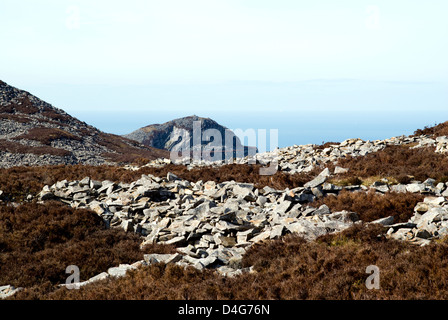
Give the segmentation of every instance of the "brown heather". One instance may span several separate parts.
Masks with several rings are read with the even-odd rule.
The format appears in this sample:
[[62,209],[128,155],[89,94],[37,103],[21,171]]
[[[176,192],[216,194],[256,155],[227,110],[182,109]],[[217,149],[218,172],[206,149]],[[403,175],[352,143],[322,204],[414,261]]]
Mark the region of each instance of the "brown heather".
[[106,229],[102,218],[90,210],[74,209],[57,202],[47,202],[43,204],[29,203],[17,207],[0,205],[0,283],[23,287],[44,286],[51,286],[63,283],[68,276],[65,272],[66,267],[70,265],[77,265],[80,269],[81,281],[85,280],[121,263],[133,263],[143,259],[144,252],[156,252],[161,253],[174,252],[174,247],[154,246],[149,246],[140,251],[141,238],[135,234],[127,233],[120,229]]
[[[333,181],[342,180],[349,178],[359,178],[363,179],[371,177],[390,177],[394,178],[401,183],[408,183],[413,179],[423,181],[429,178],[435,179],[439,182],[444,182],[448,181],[448,155],[436,153],[434,148],[421,148],[411,149],[406,146],[388,146],[383,150],[360,157],[349,157],[338,161],[337,165],[345,168],[349,168],[349,172],[343,174],[339,174]],[[329,165],[331,171],[335,165]]]
[[410,193],[386,193],[384,195],[377,193],[372,189],[368,192],[351,192],[344,190],[340,192],[338,196],[331,195],[310,204],[315,207],[325,204],[334,212],[345,210],[358,213],[360,219],[365,222],[369,222],[378,219],[390,216],[394,216],[394,222],[406,222],[412,217],[416,204],[424,199],[423,195]]
[[414,132],[414,135],[418,136],[421,135],[427,135],[444,136],[448,136],[448,121],[432,126],[427,126],[423,128],[425,129],[419,129]]
[[[448,242],[442,241],[422,247],[389,239],[381,236],[385,229],[377,225],[357,225],[339,234],[328,235],[308,243],[302,239],[294,236],[288,236],[281,240],[270,241],[255,245],[245,254],[244,266],[253,265],[256,272],[241,275],[234,278],[225,278],[209,271],[201,272],[191,268],[184,269],[180,266],[157,264],[131,272],[128,276],[115,280],[107,280],[76,290],[58,289],[54,291],[35,288],[18,293],[14,299],[122,299],[190,299],[194,300],[211,299],[335,299],[448,299]],[[380,290],[368,290],[364,284],[368,276],[365,269],[370,265],[377,265],[380,270]]]
[[62,139],[81,141],[83,140],[75,135],[61,129],[42,127],[37,127],[29,129],[28,133],[19,136],[13,139],[16,140],[25,139],[38,141],[45,145],[51,145],[51,142]]

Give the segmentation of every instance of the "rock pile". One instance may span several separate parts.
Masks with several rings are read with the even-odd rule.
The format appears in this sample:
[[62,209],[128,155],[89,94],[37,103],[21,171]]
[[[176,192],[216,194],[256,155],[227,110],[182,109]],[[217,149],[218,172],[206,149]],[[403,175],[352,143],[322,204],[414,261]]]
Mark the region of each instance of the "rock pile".
[[421,245],[425,245],[429,244],[431,240],[441,238],[448,235],[448,202],[446,197],[439,197],[429,196],[424,199],[424,201],[417,204],[414,209],[414,215],[408,222],[399,224],[389,225],[388,236],[395,239],[410,241]]
[[[51,186],[45,186],[39,195],[40,200],[57,199],[75,208],[89,208],[101,216],[109,227],[120,227],[127,231],[141,234],[143,238],[142,246],[149,243],[171,244],[176,246],[181,255],[167,259],[179,264],[192,265],[200,269],[225,267],[222,271],[228,273],[238,269],[244,252],[254,243],[267,239],[276,239],[288,233],[296,233],[310,240],[327,233],[340,231],[348,227],[358,219],[357,214],[345,211],[332,213],[328,207],[324,205],[316,209],[306,205],[326,193],[333,193],[343,189],[324,182],[328,172],[324,172],[306,186],[289,190],[278,190],[268,187],[256,189],[253,184],[230,182],[217,183],[199,181],[195,183],[182,180],[170,172],[165,179],[145,174],[138,180],[128,184],[108,181],[94,181],[87,177],[79,181],[60,181]],[[160,258],[147,258],[147,262],[154,261]]]
[[[254,159],[249,157],[234,160],[234,163],[241,164],[246,164],[254,162],[264,165],[268,164],[275,160],[277,161],[279,170],[293,174],[295,173],[308,172],[318,167],[330,162],[335,163],[342,158],[363,156],[375,152],[382,150],[388,146],[397,145],[403,145],[416,144],[412,148],[435,146],[437,152],[443,153],[448,151],[448,137],[444,136],[435,138],[423,135],[421,136],[401,136],[383,140],[365,141],[358,139],[348,139],[338,144],[332,144],[325,148],[319,148],[315,145],[311,144],[305,145],[296,145],[284,148],[278,149],[272,152],[258,153]],[[217,166],[224,165],[224,162],[210,162],[204,160],[194,162],[184,161],[189,169],[207,166]],[[146,166],[159,167],[172,163],[170,159],[157,159],[148,163]],[[128,169],[138,169],[135,167],[127,166]]]

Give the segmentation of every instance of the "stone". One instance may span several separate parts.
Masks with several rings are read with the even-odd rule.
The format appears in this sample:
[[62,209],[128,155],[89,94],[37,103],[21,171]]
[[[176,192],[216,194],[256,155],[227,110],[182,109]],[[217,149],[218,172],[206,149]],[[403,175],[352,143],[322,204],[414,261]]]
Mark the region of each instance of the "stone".
[[82,188],[84,186],[88,186],[90,189],[90,177],[87,177],[83,178],[80,182],[79,180],[79,184]]
[[424,203],[426,203],[430,205],[436,206],[440,206],[441,205],[446,201],[444,197],[427,197],[424,199]]
[[334,174],[342,174],[348,172],[349,170],[348,168],[344,168],[337,166],[336,166],[334,170]]
[[121,228],[122,228],[127,232],[132,232],[134,229],[134,224],[132,219],[127,219],[129,220],[123,220],[121,223]]
[[412,229],[410,228],[402,228],[391,234],[391,237],[397,240],[403,240],[401,241],[407,240],[411,240],[413,237]]
[[390,217],[381,218],[373,221],[370,223],[382,224],[380,225],[387,226],[392,225],[394,221],[394,217],[393,216],[389,216]]
[[264,206],[267,202],[267,198],[264,196],[258,196],[257,201],[256,199],[256,203],[261,207],[265,207]]
[[110,276],[111,275],[107,272],[103,272],[91,278],[84,282],[87,284],[87,283],[91,283],[108,279]]
[[329,207],[327,205],[323,204],[324,205],[321,205],[318,209],[313,212],[313,215],[326,215],[331,213]]
[[243,199],[247,201],[255,202],[257,199],[257,198],[252,191],[253,187],[242,187],[241,184],[239,185],[235,185],[232,190],[233,194],[237,197]]
[[416,193],[421,192],[425,190],[425,185],[423,184],[417,183],[414,183],[406,185],[406,188],[407,192],[414,193]]
[[432,237],[432,234],[426,230],[417,230],[416,234],[415,235],[416,237],[424,239],[428,239]]
[[415,206],[414,211],[420,214],[423,214],[429,210],[429,208],[430,208],[428,203],[420,202]]
[[54,194],[50,191],[42,191],[39,195],[39,200],[43,201],[50,200],[55,198]]
[[444,220],[448,220],[448,211],[443,208],[437,207],[435,207],[430,209],[425,213],[421,216],[417,224],[417,228],[420,229],[420,228],[424,228],[429,224],[436,222],[438,222]]
[[175,263],[181,260],[183,257],[182,255],[178,253],[173,253],[175,254],[145,254],[144,257],[144,261],[148,264],[159,263],[163,263],[167,264],[171,263]]
[[275,207],[274,211],[279,213],[280,214],[284,214],[288,212],[288,211],[292,206],[292,202],[288,201],[289,200],[284,200],[284,201],[275,206]]
[[327,177],[323,175],[320,175],[318,176],[312,180],[308,182],[304,185],[304,187],[309,188],[313,188],[321,185],[326,182],[327,178]]
[[130,270],[134,270],[137,268],[127,264],[121,264],[117,267],[113,267],[108,269],[107,273],[112,277],[116,277],[116,278],[125,276],[128,271]]
[[407,188],[406,185],[402,184],[396,184],[398,185],[393,185],[390,187],[392,192],[401,193],[405,193],[407,192]]
[[0,286],[0,299],[4,299],[8,298],[12,296],[23,289],[24,288],[17,288],[11,285],[8,285],[4,286]]
[[417,224],[410,222],[406,222],[402,223],[398,223],[391,225],[388,226],[394,230],[394,232],[398,230],[403,228],[405,229],[409,229],[411,230],[417,226]]
[[273,227],[269,237],[271,239],[277,239],[281,237],[284,233],[285,231],[285,227],[282,225],[278,225]]
[[167,179],[169,182],[176,181],[180,180],[180,178],[176,175],[170,172],[168,172],[167,175]]
[[308,207],[302,212],[302,216],[305,217],[309,216],[314,215],[314,213],[316,210],[316,208],[312,207]]
[[168,245],[176,245],[181,246],[186,240],[185,236],[178,236],[169,240],[161,242],[162,243]]
[[326,215],[325,218],[328,220],[338,221],[343,223],[350,224],[354,222],[359,221],[359,217],[357,213],[349,211],[344,210],[342,211],[341,211]]
[[386,193],[390,190],[387,184],[381,184],[383,185],[379,185],[373,186],[374,189],[382,193]]
[[314,240],[318,237],[323,235],[327,233],[327,231],[323,223],[321,224],[316,224],[308,220],[298,220],[297,222],[290,224],[286,225],[286,227],[289,231],[289,232],[297,234],[300,236],[304,237],[305,239],[309,241]]
[[267,239],[270,238],[271,232],[270,230],[267,230],[250,239],[249,241],[254,243],[262,241]]

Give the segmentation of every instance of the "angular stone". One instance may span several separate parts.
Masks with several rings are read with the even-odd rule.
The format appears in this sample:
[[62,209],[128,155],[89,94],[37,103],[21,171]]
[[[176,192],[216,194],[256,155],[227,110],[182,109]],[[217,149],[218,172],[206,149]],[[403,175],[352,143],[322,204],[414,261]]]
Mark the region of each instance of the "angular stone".
[[186,239],[185,236],[178,236],[166,241],[162,242],[163,244],[172,245],[176,245],[180,246],[185,243]]
[[113,267],[108,269],[107,273],[112,277],[124,277],[129,270],[134,270],[137,268],[127,264],[121,264],[117,267]]
[[417,231],[415,236],[419,238],[426,239],[428,239],[432,237],[432,234],[426,230],[419,230]]
[[316,210],[316,208],[312,207],[308,207],[303,211],[302,216],[305,217],[309,216],[314,215],[314,213]]
[[337,166],[336,166],[334,170],[334,174],[342,174],[348,172],[349,170],[348,168],[344,168]]
[[426,197],[423,202],[434,206],[439,206],[443,204],[446,201],[444,197]]
[[132,219],[127,219],[129,220],[123,220],[121,223],[121,228],[122,228],[127,232],[133,232],[134,230],[134,224]]
[[104,280],[110,277],[109,273],[105,272],[103,272],[87,280],[86,283],[91,283]]
[[309,188],[313,188],[321,185],[326,182],[327,178],[326,176],[322,176],[320,175],[318,176],[312,180],[308,182],[304,185],[304,187]]
[[370,223],[374,223],[379,224],[386,226],[392,225],[394,221],[394,217],[393,216],[389,216],[389,217],[382,218],[375,220]]
[[286,225],[286,227],[291,233],[295,233],[303,237],[307,240],[313,240],[320,236],[321,236],[327,233],[327,231],[324,224],[316,224],[308,220],[303,219],[300,220],[294,223]]
[[145,254],[144,257],[144,261],[148,264],[159,263],[163,263],[167,264],[170,263],[175,263],[181,260],[183,257],[182,255],[178,253],[173,253],[175,254]]
[[257,200],[257,198],[252,191],[253,190],[253,186],[249,187],[243,187],[240,185],[235,185],[232,191],[235,196],[244,200],[253,202]]
[[270,237],[271,231],[269,230],[267,230],[250,239],[249,241],[254,243],[268,239]]
[[421,192],[425,190],[425,185],[423,184],[417,183],[414,183],[406,185],[406,189],[408,192],[415,193]]
[[258,196],[257,201],[256,199],[256,203],[261,207],[265,207],[264,206],[267,202],[267,198],[264,196]]
[[275,206],[274,211],[279,213],[280,214],[284,214],[288,212],[288,211],[292,206],[292,202],[286,200]]
[[390,187],[392,192],[401,193],[406,193],[407,191],[407,189],[406,185],[400,184],[396,184],[398,185],[393,185]]
[[418,222],[417,227],[418,229],[425,228],[426,228],[427,225],[432,223],[437,222],[444,220],[448,220],[448,211],[443,208],[438,207],[434,207],[429,210],[424,214],[421,216]]
[[181,180],[178,176],[170,172],[168,172],[167,175],[167,179],[169,182]]
[[273,227],[269,237],[271,239],[277,239],[281,237],[284,233],[285,231],[285,227],[282,225],[278,225]]
[[331,213],[329,207],[327,205],[323,204],[324,205],[321,205],[318,209],[313,212],[313,215],[326,215]]

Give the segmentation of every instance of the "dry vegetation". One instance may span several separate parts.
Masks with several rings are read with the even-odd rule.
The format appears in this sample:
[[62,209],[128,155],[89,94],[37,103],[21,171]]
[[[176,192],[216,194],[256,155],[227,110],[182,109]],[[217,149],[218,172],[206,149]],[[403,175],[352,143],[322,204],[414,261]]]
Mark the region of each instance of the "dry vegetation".
[[[338,161],[337,165],[345,168],[349,168],[349,172],[337,175],[337,178],[333,181],[348,179],[354,179],[359,178],[364,179],[375,176],[380,177],[390,177],[394,178],[400,183],[408,183],[413,179],[423,181],[429,178],[435,179],[439,182],[448,182],[448,155],[436,153],[432,147],[411,149],[405,146],[388,146],[383,150],[360,157],[351,157]],[[334,166],[329,164],[330,171]]]
[[50,146],[52,141],[64,139],[71,140],[82,141],[82,138],[79,137],[64,130],[55,128],[40,127],[36,127],[31,129],[26,133],[14,138],[16,140],[24,139],[37,141],[42,143],[42,144]]
[[48,290],[55,285],[64,283],[68,275],[64,273],[68,265],[76,265],[80,267],[81,281],[87,279],[121,263],[132,263],[143,259],[144,252],[154,252],[165,253],[174,251],[174,247],[150,246],[140,251],[141,238],[135,234],[127,233],[119,229],[106,229],[103,220],[94,212],[80,209],[76,210],[57,202],[48,202],[42,205],[33,203],[24,204],[16,208],[9,206],[0,206],[0,282],[29,288],[39,286]]
[[[21,292],[14,298],[21,299],[37,297],[44,299],[215,299],[395,299],[448,299],[448,244],[445,240],[425,247],[417,247],[409,243],[386,239],[380,235],[384,230],[379,226],[369,226],[357,225],[339,234],[324,236],[314,242],[308,243],[301,239],[293,236],[253,246],[247,253],[244,259],[244,266],[253,265],[256,272],[242,275],[235,278],[224,278],[209,271],[203,272],[171,265],[156,264],[130,273],[127,277],[111,281],[103,281],[78,290],[61,289],[45,294],[38,288]],[[371,264],[380,267],[380,290],[368,290],[364,284],[368,276],[365,268]]]
[[394,222],[407,222],[412,217],[416,203],[423,201],[424,197],[420,194],[404,193],[393,193],[379,194],[372,190],[368,192],[350,192],[343,189],[338,196],[331,195],[310,204],[315,207],[325,204],[334,212],[345,210],[358,213],[360,219],[365,222],[369,222],[378,219],[390,216],[394,216]]
[[448,121],[438,124],[433,125],[435,126],[427,126],[423,128],[425,129],[419,129],[414,132],[414,135],[418,136],[421,135],[427,135],[444,136],[448,136]]
[[142,162],[146,163],[150,160],[158,158],[169,158],[169,151],[143,146],[134,141],[117,135],[99,132],[97,142],[101,145],[114,152],[103,153],[102,156],[115,162],[120,163],[131,163]]

